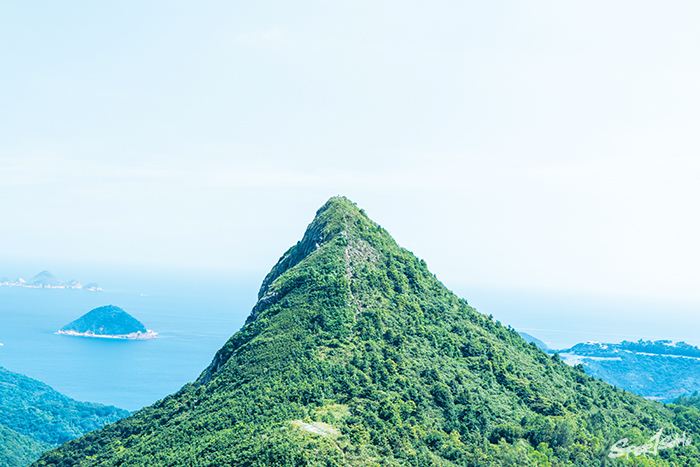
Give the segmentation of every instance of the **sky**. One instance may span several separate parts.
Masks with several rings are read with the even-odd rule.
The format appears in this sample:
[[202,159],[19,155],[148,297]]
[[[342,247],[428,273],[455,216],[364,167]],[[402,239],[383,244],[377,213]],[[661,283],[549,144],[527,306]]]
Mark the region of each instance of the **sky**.
[[299,239],[318,208],[331,196],[346,195],[428,265],[441,280],[455,289],[511,289],[700,303],[700,187],[700,4],[695,2],[513,1],[318,1],[288,2],[190,1],[4,2],[0,12],[0,276],[30,276],[44,268],[65,279],[70,267],[89,279],[92,268],[161,268],[182,271],[234,271],[262,278],[282,253]]

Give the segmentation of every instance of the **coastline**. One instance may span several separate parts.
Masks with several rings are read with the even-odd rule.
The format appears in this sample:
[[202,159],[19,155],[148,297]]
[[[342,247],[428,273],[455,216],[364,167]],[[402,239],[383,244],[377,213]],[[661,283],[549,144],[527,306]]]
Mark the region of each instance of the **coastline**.
[[155,339],[159,336],[157,333],[151,330],[147,330],[145,333],[140,331],[128,334],[114,335],[95,334],[94,332],[90,331],[84,332],[80,332],[69,330],[60,330],[55,333],[57,334],[82,337],[101,338],[115,339],[132,340],[146,340]]

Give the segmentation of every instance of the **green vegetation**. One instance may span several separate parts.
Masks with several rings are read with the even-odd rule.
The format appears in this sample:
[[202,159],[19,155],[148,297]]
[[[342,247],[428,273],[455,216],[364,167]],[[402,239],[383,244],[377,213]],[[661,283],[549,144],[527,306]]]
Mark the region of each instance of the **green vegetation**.
[[27,465],[39,457],[41,453],[64,442],[81,436],[128,415],[128,411],[99,404],[79,402],[59,393],[43,383],[0,367],[0,466],[11,465]]
[[53,446],[23,435],[1,425],[0,426],[0,466],[7,467],[23,467],[28,465],[38,458],[45,451]]
[[571,367],[523,340],[515,330],[481,314],[444,287],[422,261],[403,248],[350,201],[339,196],[324,204],[300,241],[283,255],[263,282],[257,302],[245,326],[222,347],[199,379],[159,402],[113,424],[44,454],[35,466],[154,466],[177,465],[200,466],[557,466],[698,466],[699,454],[694,444],[661,451],[659,455],[608,459],[609,447],[623,437],[641,445],[662,427],[667,434],[684,432],[700,437],[697,409],[651,402],[586,375],[581,366]]
[[147,329],[143,324],[119,307],[111,305],[96,308],[90,311],[79,318],[63,327],[60,331],[71,331],[79,333],[91,332],[97,335],[124,335],[139,332],[146,333]]
[[673,401],[674,404],[690,407],[694,407],[700,410],[700,394],[696,390],[692,395],[688,396],[683,394]]

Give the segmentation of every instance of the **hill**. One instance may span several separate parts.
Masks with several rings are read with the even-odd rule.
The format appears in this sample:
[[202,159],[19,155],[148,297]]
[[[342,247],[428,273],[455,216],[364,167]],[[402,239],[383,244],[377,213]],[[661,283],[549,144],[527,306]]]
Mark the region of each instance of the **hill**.
[[131,339],[147,339],[154,338],[158,335],[152,331],[146,329],[145,325],[119,307],[111,305],[96,308],[61,328],[58,332],[59,334],[74,335],[90,337],[101,337]]
[[94,430],[129,415],[128,411],[111,406],[105,406],[101,404],[76,401],[56,391],[44,383],[0,367],[0,424],[17,432],[48,444],[55,446]]
[[50,288],[65,288],[66,284],[61,280],[55,277],[50,271],[44,270],[26,282],[25,286],[29,287]]
[[547,346],[544,342],[529,334],[524,332],[517,332],[525,341],[529,343],[533,343],[539,348],[545,352],[549,353],[554,351]]
[[[283,255],[262,282],[257,301],[245,325],[217,353],[198,379],[175,394],[122,420],[44,454],[35,466],[223,466],[464,466],[575,466],[630,465],[625,457],[610,459],[611,447],[624,437],[638,447],[657,434],[700,436],[700,421],[696,408],[661,405],[616,388],[586,375],[581,366],[571,367],[526,341],[514,330],[478,312],[443,286],[428,269],[426,263],[396,244],[389,234],[346,198],[331,198],[317,213],[301,240]],[[670,446],[644,460],[646,466],[695,465],[699,457],[695,444]]]
[[68,440],[76,438],[128,415],[129,411],[94,403],[78,402],[56,391],[46,384],[0,367],[0,465],[15,465],[14,462],[25,465],[38,458],[41,453]]
[[588,373],[609,383],[648,398],[669,402],[683,394],[689,394],[700,389],[700,348],[681,342],[674,343],[665,340],[657,341],[648,341],[640,340],[636,342],[626,341],[617,344],[593,342],[577,344],[569,349],[561,350],[559,355],[571,364],[582,364]]
[[52,446],[16,432],[15,431],[0,425],[0,466],[7,467],[23,467],[28,465],[40,457],[43,452],[51,448]]

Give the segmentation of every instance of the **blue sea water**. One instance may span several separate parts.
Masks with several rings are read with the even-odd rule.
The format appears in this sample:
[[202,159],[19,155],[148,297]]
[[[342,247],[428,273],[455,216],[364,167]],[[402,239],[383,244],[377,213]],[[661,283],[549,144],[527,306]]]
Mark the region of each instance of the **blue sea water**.
[[[0,361],[0,366],[43,382],[74,399],[112,405],[133,411],[151,404],[181,388],[186,383],[195,380],[211,361],[215,353],[243,324],[254,303],[261,276],[219,282],[208,280],[198,284],[191,281],[160,283],[139,282],[117,289],[101,284],[105,290],[101,292],[63,289],[38,289],[0,286]],[[139,341],[67,336],[55,334],[58,329],[96,307],[109,304],[117,305],[159,334],[158,339]]]
[[[243,275],[204,275],[199,279],[182,279],[187,275],[173,273],[143,274],[139,279],[132,274],[103,275],[97,278],[104,292],[91,292],[79,290],[0,287],[0,344],[0,366],[36,379],[77,400],[113,405],[133,411],[156,402],[197,378],[210,363],[215,353],[243,324],[256,300],[257,290],[264,276],[262,272]],[[508,290],[446,284],[481,312],[541,339],[557,350],[585,341],[618,342],[622,340],[657,339],[683,340],[694,345],[700,345],[697,331],[700,327],[700,305],[691,303],[553,294],[548,292]],[[56,334],[58,329],[96,307],[109,304],[118,305],[160,335],[156,340],[132,341],[65,336]]]

